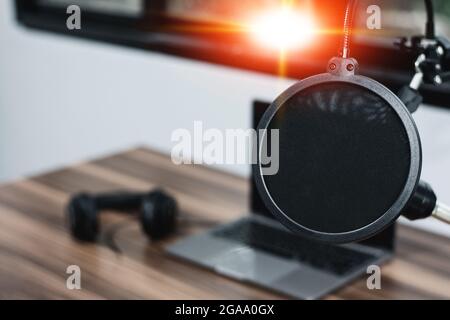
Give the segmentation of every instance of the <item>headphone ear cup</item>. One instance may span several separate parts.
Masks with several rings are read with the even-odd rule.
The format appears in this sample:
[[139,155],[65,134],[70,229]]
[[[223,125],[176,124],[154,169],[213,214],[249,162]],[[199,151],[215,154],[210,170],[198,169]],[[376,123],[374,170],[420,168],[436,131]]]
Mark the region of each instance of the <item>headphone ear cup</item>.
[[155,241],[162,239],[175,231],[178,210],[176,200],[162,191],[156,191],[151,193],[142,200],[142,204],[140,216],[141,224],[143,230],[149,238]]
[[93,198],[86,194],[80,194],[71,199],[71,200],[67,207],[67,213],[69,222],[69,226],[72,234],[75,238],[81,241],[90,242],[94,242],[97,237],[99,229],[99,225],[97,217],[97,210],[95,202]]

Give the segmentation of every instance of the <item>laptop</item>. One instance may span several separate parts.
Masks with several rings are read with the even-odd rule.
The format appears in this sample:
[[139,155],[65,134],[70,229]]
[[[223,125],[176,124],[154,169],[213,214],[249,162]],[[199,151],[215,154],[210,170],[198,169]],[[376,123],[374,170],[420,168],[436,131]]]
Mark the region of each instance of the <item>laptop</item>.
[[[265,207],[256,190],[256,186],[252,182],[250,214],[234,222],[217,227],[202,234],[185,238],[167,248],[169,254],[206,268],[211,269],[220,274],[243,282],[250,283],[293,298],[304,299],[317,299],[342,287],[359,277],[367,274],[367,267],[371,265],[380,265],[394,255],[395,225],[374,237],[363,242],[343,245],[331,245],[315,242],[295,235],[275,220]],[[253,127],[256,128],[269,103],[255,101],[253,105]]]

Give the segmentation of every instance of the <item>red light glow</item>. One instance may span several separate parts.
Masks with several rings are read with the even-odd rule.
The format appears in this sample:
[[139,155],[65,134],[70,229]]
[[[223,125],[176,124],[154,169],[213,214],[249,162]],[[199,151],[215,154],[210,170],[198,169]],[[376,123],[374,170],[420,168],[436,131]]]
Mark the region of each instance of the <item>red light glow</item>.
[[302,48],[310,44],[317,28],[311,15],[309,14],[299,12],[290,7],[287,6],[282,8],[263,14],[255,19],[250,25],[250,31],[257,41],[267,47],[282,50],[289,50]]

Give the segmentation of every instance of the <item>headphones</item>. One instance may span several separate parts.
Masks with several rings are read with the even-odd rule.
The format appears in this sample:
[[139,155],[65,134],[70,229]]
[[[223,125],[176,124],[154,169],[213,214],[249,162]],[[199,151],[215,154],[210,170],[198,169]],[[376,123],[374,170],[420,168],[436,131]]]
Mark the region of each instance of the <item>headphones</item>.
[[[413,220],[434,216],[440,220],[450,223],[450,209],[439,202],[430,185],[420,180],[422,165],[422,151],[419,133],[411,114],[417,110],[423,99],[418,91],[422,83],[437,85],[450,78],[448,73],[443,73],[441,69],[443,59],[450,57],[450,43],[446,40],[435,36],[432,0],[425,0],[428,16],[425,37],[416,37],[409,41],[405,38],[398,44],[402,50],[407,50],[419,54],[415,64],[416,72],[410,84],[402,89],[397,95],[375,80],[357,74],[358,62],[349,56],[349,47],[353,16],[358,1],[349,0],[346,8],[344,28],[344,39],[341,55],[330,60],[325,73],[302,80],[283,92],[272,104],[263,116],[258,128],[263,133],[258,142],[258,161],[253,166],[253,174],[258,191],[266,206],[279,221],[295,233],[311,239],[335,244],[361,241],[371,237],[388,227],[401,215]],[[266,170],[269,150],[279,150],[277,173]],[[278,142],[272,138],[273,131],[277,133]],[[270,159],[276,156],[271,152]]]
[[177,203],[174,198],[161,190],[156,190],[145,193],[126,193],[122,192],[94,195],[86,193],[81,193],[73,197],[70,201],[67,207],[67,212],[70,230],[75,239],[85,242],[93,242],[96,240],[100,230],[99,218],[98,216],[101,210],[112,210],[120,212],[127,213],[138,210],[138,215],[143,232],[147,235],[150,240],[155,241],[161,240],[170,234],[175,230],[178,213]]

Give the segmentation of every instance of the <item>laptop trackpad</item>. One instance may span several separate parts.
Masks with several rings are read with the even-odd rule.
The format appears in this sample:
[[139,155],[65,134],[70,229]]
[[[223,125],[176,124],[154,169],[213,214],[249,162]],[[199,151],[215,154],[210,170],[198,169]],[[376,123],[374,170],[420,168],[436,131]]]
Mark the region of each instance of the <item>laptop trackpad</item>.
[[211,263],[217,272],[229,276],[243,280],[257,280],[261,283],[269,284],[283,276],[288,274],[295,270],[298,270],[299,266],[297,263],[277,259],[264,253],[245,246],[236,245],[223,251],[218,255],[211,259]]

